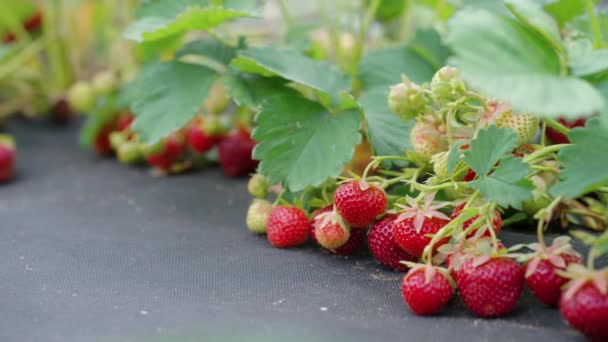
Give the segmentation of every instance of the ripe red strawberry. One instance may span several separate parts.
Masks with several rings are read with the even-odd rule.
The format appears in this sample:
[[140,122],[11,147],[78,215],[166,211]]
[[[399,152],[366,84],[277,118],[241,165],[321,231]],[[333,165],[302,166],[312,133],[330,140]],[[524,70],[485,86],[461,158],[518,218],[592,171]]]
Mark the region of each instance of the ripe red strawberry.
[[183,153],[185,148],[185,144],[182,137],[177,134],[172,134],[152,148],[145,151],[147,161],[152,166],[162,170],[169,170],[174,163],[180,158]]
[[15,163],[15,147],[13,139],[8,136],[0,135],[0,183],[4,183],[9,181],[13,177],[14,173]]
[[221,136],[207,134],[198,124],[194,124],[189,127],[188,133],[188,143],[192,150],[198,153],[202,154],[207,152],[213,148],[221,139]]
[[[408,202],[410,206],[402,206],[403,211],[393,223],[394,233],[394,239],[397,245],[410,254],[416,257],[421,257],[426,246],[430,243],[432,238],[427,235],[436,233],[451,220],[446,215],[436,210],[447,204],[432,205],[433,196],[427,196],[424,204],[420,205],[409,198]],[[444,238],[434,245],[434,250],[448,241],[448,238]]]
[[377,216],[381,215],[386,211],[387,205],[387,198],[383,190],[374,185],[369,184],[364,181],[351,181],[341,185],[336,191],[334,195],[334,202],[337,210],[342,217],[346,222],[354,227],[365,227],[373,223]]
[[344,256],[353,255],[357,253],[364,241],[366,233],[365,229],[355,228],[350,230],[350,237],[347,242],[343,245],[337,248],[327,250],[332,254]]
[[414,267],[407,273],[403,279],[401,287],[404,300],[411,310],[418,315],[430,315],[437,312],[445,306],[452,296],[453,288],[449,280],[447,275],[434,266],[422,265],[418,267]]
[[117,124],[117,127],[119,131],[124,131],[130,129],[130,127],[134,119],[134,117],[132,113],[128,112],[124,112],[119,116]]
[[404,272],[408,270],[408,267],[400,263],[400,261],[414,261],[417,259],[406,252],[397,245],[394,239],[394,234],[393,223],[398,216],[399,215],[392,214],[384,217],[372,227],[368,235],[368,246],[374,258],[383,265],[387,267],[395,270]]
[[249,132],[243,129],[241,129],[224,138],[219,144],[219,160],[225,174],[230,177],[244,176],[254,171],[257,166],[258,162],[252,159],[252,152],[256,143],[251,137]]
[[305,212],[298,208],[290,206],[276,206],[271,212],[268,218],[266,231],[268,240],[273,246],[281,248],[293,247],[305,243],[309,235],[309,221]]
[[[546,132],[547,137],[552,143],[557,144],[565,144],[570,143],[569,138],[564,134],[559,132],[551,127],[547,127]],[[582,127],[585,125],[587,118],[582,118],[582,117],[575,120],[567,120],[564,118],[558,118],[558,122],[565,126],[569,128]]]
[[[489,249],[490,251],[493,246],[491,239],[486,237],[478,238],[469,238],[466,242],[466,244],[460,243],[449,245],[443,245],[438,251],[448,254],[445,263],[446,268],[450,271],[450,275],[458,282],[459,278],[464,277],[471,268],[464,268],[463,265],[466,260],[481,255],[487,254]],[[506,248],[500,240],[497,240],[497,250],[500,251]],[[446,253],[446,249],[451,251]]]
[[315,238],[318,244],[327,249],[334,249],[343,246],[350,238],[350,229],[334,211],[330,211],[316,216],[313,223]]
[[508,259],[496,257],[474,257],[468,259],[463,263],[461,273],[457,281],[461,296],[466,307],[478,316],[485,317],[500,317],[505,315],[513,310],[523,290],[524,274],[522,267],[515,261]]
[[593,341],[608,341],[608,269],[602,271],[597,271],[590,274],[590,278],[577,279],[570,282],[566,291],[562,293],[559,304],[561,314],[570,325],[582,333],[588,338]]
[[94,150],[98,155],[103,156],[108,155],[111,151],[111,146],[109,136],[115,129],[115,125],[113,123],[109,123],[104,126],[101,129],[97,134],[94,140],[93,145]]
[[561,287],[569,280],[554,272],[557,270],[564,270],[570,263],[581,263],[582,259],[578,255],[563,253],[560,255],[552,255],[545,258],[537,256],[530,260],[525,266],[525,280],[532,293],[543,303],[549,306],[557,306],[561,292]]
[[465,175],[463,179],[465,182],[469,182],[473,180],[474,180],[477,175],[475,171],[471,169],[469,169]]
[[65,124],[72,120],[74,116],[74,114],[70,105],[66,99],[60,99],[51,107],[50,111],[51,115],[51,119],[55,122],[61,124]]
[[30,32],[35,30],[41,27],[43,18],[42,13],[43,12],[38,11],[31,17],[25,21],[23,25],[26,30]]
[[[492,227],[496,236],[499,233],[502,225],[502,219],[500,213],[495,209],[494,216],[492,222]],[[466,203],[462,203],[454,208],[452,212],[451,217],[453,219],[460,215]],[[476,215],[463,223],[463,230],[466,230],[472,224],[476,221],[479,216],[480,215]],[[486,225],[482,225],[477,229],[485,229],[481,236],[491,237],[491,235]],[[467,233],[467,238],[474,236],[477,230]]]

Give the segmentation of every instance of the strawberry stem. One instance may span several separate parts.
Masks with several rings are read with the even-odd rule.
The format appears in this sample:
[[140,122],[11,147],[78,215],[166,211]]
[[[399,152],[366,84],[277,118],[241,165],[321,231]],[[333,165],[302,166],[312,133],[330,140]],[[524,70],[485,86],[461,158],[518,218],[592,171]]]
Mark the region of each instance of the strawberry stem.
[[570,129],[562,124],[555,120],[546,118],[542,121],[547,124],[548,127],[552,128],[560,133],[567,135],[569,133]]
[[569,144],[556,144],[558,145],[553,145],[547,146],[536,151],[528,155],[523,158],[523,161],[527,163],[531,163],[545,156],[559,151],[563,148],[571,145]]
[[593,32],[593,49],[600,49],[603,45],[602,34],[600,24],[598,17],[595,12],[594,1],[592,0],[585,0],[585,5],[587,13],[589,17],[589,23],[590,31]]
[[293,25],[294,21],[289,12],[286,0],[279,0],[278,2],[281,15],[285,24],[287,31]]

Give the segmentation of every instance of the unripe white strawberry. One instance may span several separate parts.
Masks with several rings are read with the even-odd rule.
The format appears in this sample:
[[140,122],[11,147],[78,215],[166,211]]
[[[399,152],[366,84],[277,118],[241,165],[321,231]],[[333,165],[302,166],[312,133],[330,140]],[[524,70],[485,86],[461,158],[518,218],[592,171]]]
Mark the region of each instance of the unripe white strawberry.
[[104,71],[98,73],[93,76],[92,81],[92,86],[96,94],[100,96],[102,95],[106,95],[110,93],[117,88],[117,79],[115,74],[111,71]]
[[390,110],[397,114],[406,120],[411,119],[421,114],[425,107],[426,103],[426,99],[420,86],[404,77],[402,82],[391,87],[388,98],[388,103]]
[[261,174],[254,174],[250,179],[248,183],[248,190],[251,195],[257,198],[266,198],[268,191],[269,186],[267,182],[265,177]]
[[446,180],[452,178],[457,181],[463,180],[465,172],[468,168],[466,164],[463,160],[459,160],[453,169],[451,173],[448,170],[448,160],[449,152],[445,151],[434,155],[431,159],[431,163],[433,164],[433,171],[436,177],[441,181]]
[[523,202],[522,206],[524,212],[531,216],[535,214],[540,210],[546,208],[552,201],[551,197],[547,193],[548,188],[547,184],[543,178],[538,175],[533,175],[530,179],[534,185],[534,189],[532,192],[533,198]]
[[459,70],[450,66],[444,66],[436,72],[431,81],[430,88],[435,98],[440,102],[450,102],[462,96],[462,92],[466,89],[464,83],[461,79]]
[[509,128],[515,131],[518,137],[518,145],[529,143],[533,141],[538,130],[539,124],[539,119],[533,115],[528,113],[522,114],[517,114],[510,110],[504,112],[496,118],[496,127]]
[[262,234],[266,232],[266,229],[268,218],[273,207],[269,201],[261,199],[254,199],[248,209],[246,217],[246,224],[248,229],[252,232],[258,234]]
[[80,81],[76,83],[69,89],[67,97],[70,106],[78,112],[83,113],[88,113],[93,107],[95,103],[95,92],[92,86],[89,82],[84,81]]
[[410,134],[411,143],[415,153],[422,161],[429,161],[432,157],[438,153],[445,151],[449,148],[445,132],[441,129],[440,123],[419,121],[414,126]]

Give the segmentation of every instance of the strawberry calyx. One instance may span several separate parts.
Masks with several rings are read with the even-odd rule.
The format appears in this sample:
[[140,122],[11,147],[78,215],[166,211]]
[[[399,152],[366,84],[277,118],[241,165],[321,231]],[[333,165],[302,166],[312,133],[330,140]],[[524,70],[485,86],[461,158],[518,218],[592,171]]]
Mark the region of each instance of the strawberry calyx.
[[414,218],[414,226],[417,232],[419,233],[423,225],[426,218],[432,218],[434,217],[446,220],[450,220],[449,216],[437,210],[446,206],[450,203],[444,202],[437,204],[432,204],[435,194],[435,193],[425,196],[423,204],[415,199],[408,196],[407,195],[406,200],[409,205],[396,204],[397,207],[401,208],[401,212],[395,222],[397,223],[407,219]]
[[570,299],[584,286],[588,284],[595,286],[602,295],[608,295],[608,268],[598,270],[594,270],[577,263],[571,263],[565,271],[556,270],[557,274],[563,277],[571,279],[564,287],[565,291],[563,295],[565,299]]
[[[544,247],[538,243],[533,243],[525,246],[534,252],[522,256],[519,260],[523,262],[528,262],[528,265],[525,276],[529,277],[534,273],[541,261],[546,260],[559,269],[564,269],[568,266],[566,260],[564,259],[564,255],[569,254],[581,258],[580,254],[574,250],[570,243],[571,239],[567,236],[561,236],[553,240],[552,246]],[[515,246],[513,247],[517,248],[520,246]]]
[[448,270],[442,267],[426,264],[417,263],[408,261],[400,261],[400,263],[410,268],[409,272],[406,274],[405,278],[411,277],[417,270],[424,270],[425,280],[427,284],[431,282],[434,277],[438,272],[442,274],[449,282],[452,288],[456,288],[456,283],[450,274]]

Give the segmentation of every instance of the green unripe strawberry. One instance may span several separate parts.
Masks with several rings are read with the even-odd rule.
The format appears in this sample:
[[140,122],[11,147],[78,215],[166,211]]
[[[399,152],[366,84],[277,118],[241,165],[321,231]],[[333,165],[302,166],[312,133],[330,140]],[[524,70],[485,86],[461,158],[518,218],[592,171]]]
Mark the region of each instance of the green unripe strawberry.
[[225,89],[221,81],[217,79],[213,84],[209,94],[207,98],[203,103],[203,107],[206,113],[215,114],[223,112],[228,106],[230,102],[230,98],[227,94]]
[[202,121],[201,129],[208,135],[211,136],[221,136],[226,134],[229,130],[228,126],[223,122],[221,117],[214,115],[207,115]]
[[93,76],[92,82],[92,86],[96,94],[99,96],[108,94],[115,90],[117,86],[117,80],[115,74],[111,71],[104,71],[100,72]]
[[548,175],[541,175],[543,174],[548,174],[548,172],[543,172],[533,176],[530,179],[534,186],[534,190],[532,190],[533,198],[523,202],[523,211],[529,215],[532,216],[542,209],[546,208],[552,201],[551,197],[547,194],[549,187],[555,183],[557,176],[555,176],[555,179],[550,180],[544,178]]
[[441,127],[441,123],[419,121],[414,126],[410,134],[410,138],[413,149],[419,160],[426,161],[428,162],[433,156],[441,152],[449,150],[446,134]]
[[498,116],[495,123],[497,127],[513,129],[518,137],[518,145],[529,143],[533,141],[538,130],[539,124],[539,119],[531,114],[517,114],[510,110],[508,110]]
[[126,133],[119,131],[115,131],[110,133],[109,138],[110,146],[111,146],[113,150],[118,150],[122,145],[128,141],[128,137]]
[[431,162],[433,165],[433,170],[437,178],[442,181],[444,180],[451,179],[458,181],[462,180],[468,168],[466,164],[463,160],[459,160],[453,169],[451,173],[448,170],[448,160],[449,152],[445,151],[446,152],[441,152],[435,155],[431,158]]
[[246,224],[248,229],[252,232],[258,234],[262,234],[266,232],[266,228],[269,215],[273,207],[270,202],[262,199],[254,199],[248,209],[246,217]]
[[95,92],[92,86],[89,82],[84,81],[80,81],[76,83],[69,89],[67,97],[70,106],[78,112],[83,113],[88,113],[93,107],[95,103]]
[[388,104],[391,111],[397,114],[407,121],[421,114],[426,105],[426,99],[420,86],[404,77],[402,82],[391,87],[388,98]]
[[250,179],[248,183],[248,190],[251,195],[257,198],[266,198],[268,191],[268,184],[265,177],[260,174],[254,174]]
[[140,145],[136,142],[127,141],[118,147],[117,154],[118,159],[121,163],[128,164],[133,164],[143,160],[143,155],[142,150]]

